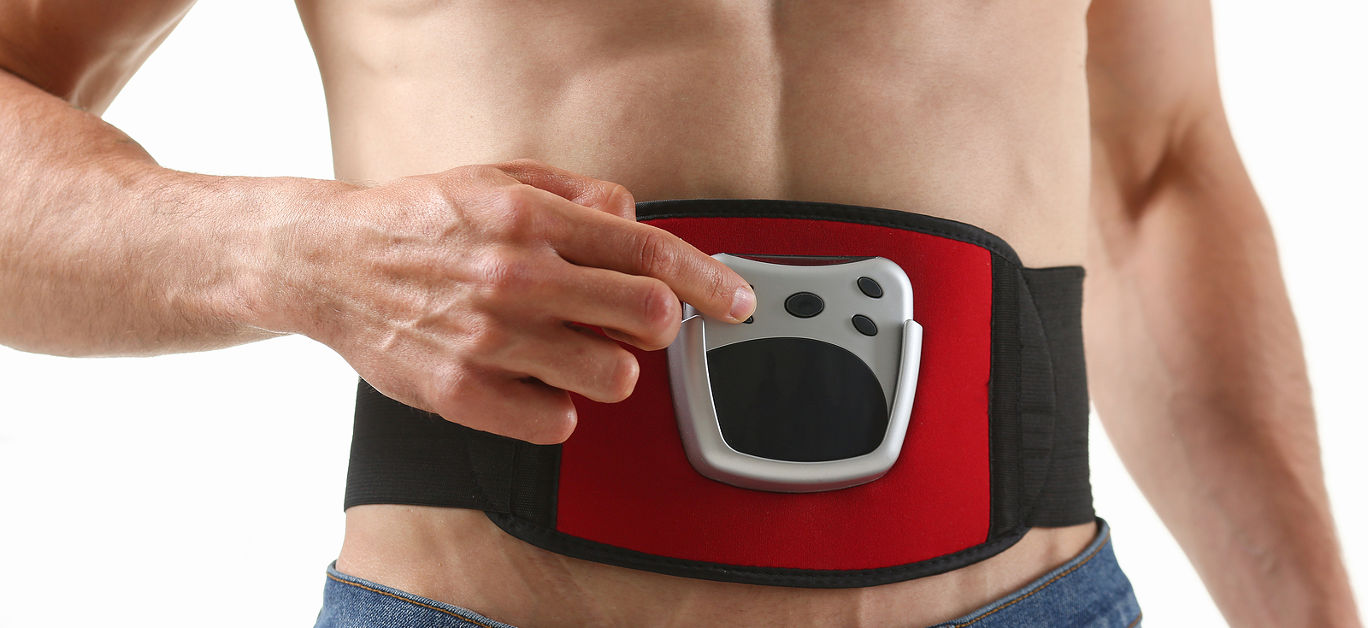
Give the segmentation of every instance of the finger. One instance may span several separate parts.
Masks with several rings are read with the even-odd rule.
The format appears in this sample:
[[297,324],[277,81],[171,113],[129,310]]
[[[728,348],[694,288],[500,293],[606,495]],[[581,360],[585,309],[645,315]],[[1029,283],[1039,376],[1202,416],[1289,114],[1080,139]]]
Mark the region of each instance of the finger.
[[499,363],[490,366],[534,377],[550,386],[579,394],[594,401],[609,403],[621,401],[631,394],[639,374],[639,367],[634,356],[613,341],[597,334],[591,330],[561,321],[548,321],[530,329],[519,343],[500,356]]
[[499,169],[518,181],[550,192],[577,204],[595,209],[620,217],[636,221],[635,200],[629,191],[622,185],[585,176],[531,159],[520,159],[495,165]]
[[577,414],[570,396],[567,392],[531,378],[497,370],[474,369],[462,380],[459,391],[446,391],[442,398],[448,400],[435,411],[445,419],[475,429],[537,444],[556,444],[565,441],[573,431],[577,421]]
[[691,304],[706,316],[739,323],[754,313],[755,298],[748,282],[724,264],[704,253],[675,235],[656,227],[595,212],[578,211],[552,202],[548,207],[566,212],[558,221],[557,229],[549,235],[549,241],[563,259],[581,266],[602,268],[661,280],[682,300]]
[[548,279],[544,284],[546,292],[538,298],[548,316],[560,320],[581,323],[619,332],[629,339],[631,344],[648,351],[665,348],[673,341],[681,322],[681,306],[677,297],[663,281],[601,268],[574,265],[558,259],[554,262],[560,267],[547,272]]

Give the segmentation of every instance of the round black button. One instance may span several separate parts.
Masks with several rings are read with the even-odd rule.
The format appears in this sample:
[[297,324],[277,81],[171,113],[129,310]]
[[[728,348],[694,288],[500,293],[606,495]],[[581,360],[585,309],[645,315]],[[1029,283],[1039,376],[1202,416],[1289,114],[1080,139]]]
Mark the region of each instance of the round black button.
[[799,292],[791,295],[786,299],[784,305],[787,312],[796,317],[803,318],[809,318],[820,314],[824,309],[824,302],[818,295],[808,292]]
[[883,296],[883,292],[882,288],[878,282],[871,278],[862,276],[857,279],[857,284],[860,290],[867,296],[873,298],[879,298]]
[[875,336],[878,332],[877,326],[869,317],[859,314],[855,314],[851,320],[855,328],[861,333],[867,336]]

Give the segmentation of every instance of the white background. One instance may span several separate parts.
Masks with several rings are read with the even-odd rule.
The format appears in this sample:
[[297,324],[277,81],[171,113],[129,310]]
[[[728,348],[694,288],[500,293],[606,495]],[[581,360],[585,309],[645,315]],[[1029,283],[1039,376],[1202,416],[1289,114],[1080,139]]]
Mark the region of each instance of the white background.
[[[0,347],[0,626],[101,625],[309,626],[319,607],[324,568],[341,545],[343,488],[355,382],[354,371],[327,348],[304,337],[287,337],[213,352],[132,359],[73,359],[27,354]],[[1223,90],[1236,139],[1275,226],[1284,269],[1307,350],[1328,480],[1348,562],[1361,600],[1368,580],[1368,534],[1368,514],[1361,485],[1365,473],[1364,357],[1368,352],[1364,323],[1365,172],[1368,53],[1368,10],[1362,2],[1216,0],[1217,42]],[[291,2],[205,0],[199,4],[129,84],[106,115],[168,167],[217,174],[331,176],[325,108],[316,66]],[[1094,419],[1094,486],[1097,508],[1115,527],[1117,552],[1141,599],[1149,626],[1210,626],[1222,623],[1194,572],[1132,484]]]

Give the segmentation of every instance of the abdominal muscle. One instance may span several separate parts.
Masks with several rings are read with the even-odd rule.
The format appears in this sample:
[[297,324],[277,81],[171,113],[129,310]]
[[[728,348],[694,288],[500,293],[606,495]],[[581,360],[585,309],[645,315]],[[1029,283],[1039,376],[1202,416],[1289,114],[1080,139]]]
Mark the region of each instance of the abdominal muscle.
[[[300,12],[319,61],[326,89],[338,178],[359,183],[525,157],[626,186],[639,201],[673,198],[767,198],[833,202],[914,211],[974,224],[1000,236],[1032,267],[1080,264],[1082,260],[1090,165],[1084,54],[1086,1],[949,3],[938,0],[894,0],[857,3],[577,2],[299,0]],[[506,534],[478,510],[367,504],[349,508],[338,570],[522,626],[647,625],[927,625],[962,614],[1030,582],[1080,552],[1094,538],[1094,524],[1031,530],[1018,543],[987,560],[939,575],[873,587],[809,589],[725,583],[663,575],[576,559],[543,550]]]

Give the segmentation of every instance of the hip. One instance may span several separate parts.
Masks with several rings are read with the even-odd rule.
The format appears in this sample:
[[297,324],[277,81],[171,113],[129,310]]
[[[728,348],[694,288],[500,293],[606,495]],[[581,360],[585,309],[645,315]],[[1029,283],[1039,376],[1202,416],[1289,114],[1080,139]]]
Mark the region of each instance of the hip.
[[[435,608],[424,611],[451,618],[452,607],[518,626],[593,625],[643,626],[705,623],[709,625],[828,625],[923,626],[976,613],[1073,564],[1097,549],[1086,564],[1115,565],[1109,554],[1098,553],[1107,534],[1103,525],[1088,524],[1058,528],[1035,528],[1002,553],[966,567],[936,575],[879,586],[842,589],[815,589],[730,583],[672,576],[582,560],[543,550],[504,533],[478,511],[429,507],[361,506],[348,510],[348,535],[329,589],[350,586],[341,580],[355,579],[348,596],[334,594],[325,605],[325,616],[358,615],[359,611],[328,611],[358,604],[414,613],[423,603]],[[1029,611],[1048,598],[1040,592],[1028,595],[1017,611]],[[353,585],[370,586],[391,594],[367,593]],[[1084,572],[1066,583],[1093,578],[1092,572]],[[1004,610],[992,615],[997,619],[1013,617]],[[327,627],[365,624],[319,623]],[[411,595],[418,605],[399,599]],[[1047,591],[1063,588],[1052,583]]]

